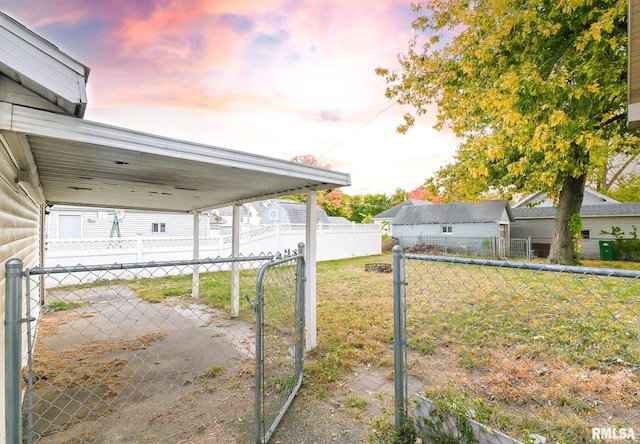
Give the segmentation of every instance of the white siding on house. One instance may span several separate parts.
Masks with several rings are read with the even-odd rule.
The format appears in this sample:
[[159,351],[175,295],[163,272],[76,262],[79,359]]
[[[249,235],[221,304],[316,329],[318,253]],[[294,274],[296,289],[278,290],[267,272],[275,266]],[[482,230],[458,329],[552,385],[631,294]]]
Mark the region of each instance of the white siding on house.
[[[2,202],[0,209],[0,258],[3,264],[7,260],[14,257],[20,258],[25,262],[25,266],[33,266],[38,265],[39,253],[38,249],[39,241],[39,208],[15,182],[18,171],[5,147],[0,143],[0,198]],[[0,275],[4,283],[4,266],[1,266]]]
[[[5,295],[6,287],[5,277],[6,273],[5,262],[12,258],[18,258],[23,261],[25,268],[31,268],[39,265],[39,229],[40,223],[39,208],[15,182],[18,171],[4,145],[0,142],[0,282],[0,294]],[[0,353],[0,381],[5,381],[5,355],[4,351],[5,337],[5,330],[3,327],[0,331],[0,341],[2,351]],[[4,326],[5,314],[5,297],[1,297],[0,302],[0,319]],[[5,401],[4,396],[0,400],[0,415],[5,418]],[[0,439],[4,443],[4,420],[0,429]]]
[[[119,220],[120,237],[147,236],[178,236],[189,237],[193,235],[193,214],[181,213],[160,213],[130,210],[125,210],[123,219]],[[64,231],[60,225],[60,218],[66,215],[79,215],[81,219],[81,238],[101,238],[110,237],[114,220],[114,209],[94,209],[67,207],[58,207],[54,206],[47,218],[47,234],[49,239],[59,239]],[[200,236],[206,236],[209,231],[207,215],[200,215]],[[165,232],[152,232],[152,223],[165,224]],[[114,231],[114,236],[118,235]]]
[[[431,224],[409,225],[393,225],[393,235],[397,237],[441,236],[482,238],[487,237],[495,237],[499,236],[499,231],[498,224],[491,222],[485,223],[465,223],[445,224]],[[443,234],[442,229],[442,225],[447,225],[452,227],[451,233],[447,234]]]
[[530,237],[533,243],[550,243],[550,235],[553,231],[553,219],[518,219],[513,223],[511,225],[511,236],[514,238],[528,238]]
[[[585,239],[581,241],[582,248],[580,254],[580,256],[586,259],[598,259],[600,256],[600,250],[599,241],[613,239],[612,235],[601,234],[602,231],[610,232],[613,226],[618,226],[625,234],[630,235],[634,225],[640,229],[640,218],[637,216],[626,216],[622,215],[612,216],[587,216],[583,215],[582,219],[583,229],[590,232],[590,239]],[[537,218],[535,219],[519,219],[511,225],[511,234],[513,238],[524,238],[531,237],[532,244],[550,244],[553,231],[553,218]]]
[[[635,224],[640,230],[640,219],[636,216],[599,217],[583,217],[582,222],[584,230],[589,230],[591,235],[591,239],[613,239],[613,236],[601,234],[601,231],[611,232],[612,225],[620,227],[623,232],[629,234]],[[523,238],[531,237],[533,243],[550,243],[553,230],[553,219],[549,218],[547,219],[519,219],[511,226],[512,237]]]

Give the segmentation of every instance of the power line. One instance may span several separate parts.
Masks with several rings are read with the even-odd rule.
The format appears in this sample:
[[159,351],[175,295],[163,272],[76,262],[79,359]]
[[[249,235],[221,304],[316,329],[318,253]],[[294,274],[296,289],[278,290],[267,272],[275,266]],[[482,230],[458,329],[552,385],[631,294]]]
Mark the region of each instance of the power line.
[[366,122],[359,128],[355,132],[351,134],[346,138],[339,141],[326,151],[317,157],[319,159],[323,157],[340,145],[347,139],[362,131],[366,127],[396,104],[398,100],[396,100],[382,110]]

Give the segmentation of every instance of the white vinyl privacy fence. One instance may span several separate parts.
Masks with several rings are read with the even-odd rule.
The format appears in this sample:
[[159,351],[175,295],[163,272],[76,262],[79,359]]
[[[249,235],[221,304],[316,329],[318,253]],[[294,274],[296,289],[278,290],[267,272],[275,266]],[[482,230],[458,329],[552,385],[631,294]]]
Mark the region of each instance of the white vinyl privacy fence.
[[[186,260],[193,259],[193,239],[189,237],[139,237],[66,239],[47,240],[46,244],[45,263],[46,267],[57,266],[92,265],[110,263],[156,262],[171,260]],[[317,224],[317,261],[381,254],[381,230],[378,224],[355,224],[335,225]],[[295,250],[300,242],[305,242],[305,224],[273,224],[240,233],[240,255],[245,256],[256,255],[266,251],[274,251]],[[213,236],[199,238],[200,258],[231,257],[231,235],[220,234]]]

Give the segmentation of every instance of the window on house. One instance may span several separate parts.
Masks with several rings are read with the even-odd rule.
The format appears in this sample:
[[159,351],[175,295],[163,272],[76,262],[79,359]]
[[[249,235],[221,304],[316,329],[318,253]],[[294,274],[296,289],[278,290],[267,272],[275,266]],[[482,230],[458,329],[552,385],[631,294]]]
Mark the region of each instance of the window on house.
[[584,230],[580,232],[582,233],[581,234],[583,239],[590,239],[591,237],[591,230]]
[[278,221],[279,219],[278,215],[278,211],[276,210],[271,210],[269,213],[269,219],[273,221]]
[[446,225],[442,226],[442,233],[445,234],[451,234],[453,230],[453,227],[450,225]]
[[152,233],[165,233],[166,231],[166,224],[164,223],[152,223]]

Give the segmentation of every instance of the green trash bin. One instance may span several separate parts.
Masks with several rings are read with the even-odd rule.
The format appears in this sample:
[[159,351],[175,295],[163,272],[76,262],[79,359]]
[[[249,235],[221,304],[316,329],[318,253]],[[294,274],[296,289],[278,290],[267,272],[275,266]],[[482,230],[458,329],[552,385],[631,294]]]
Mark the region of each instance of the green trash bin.
[[600,259],[605,261],[614,259],[614,242],[612,241],[605,241],[601,240],[600,242],[599,240],[600,252]]

